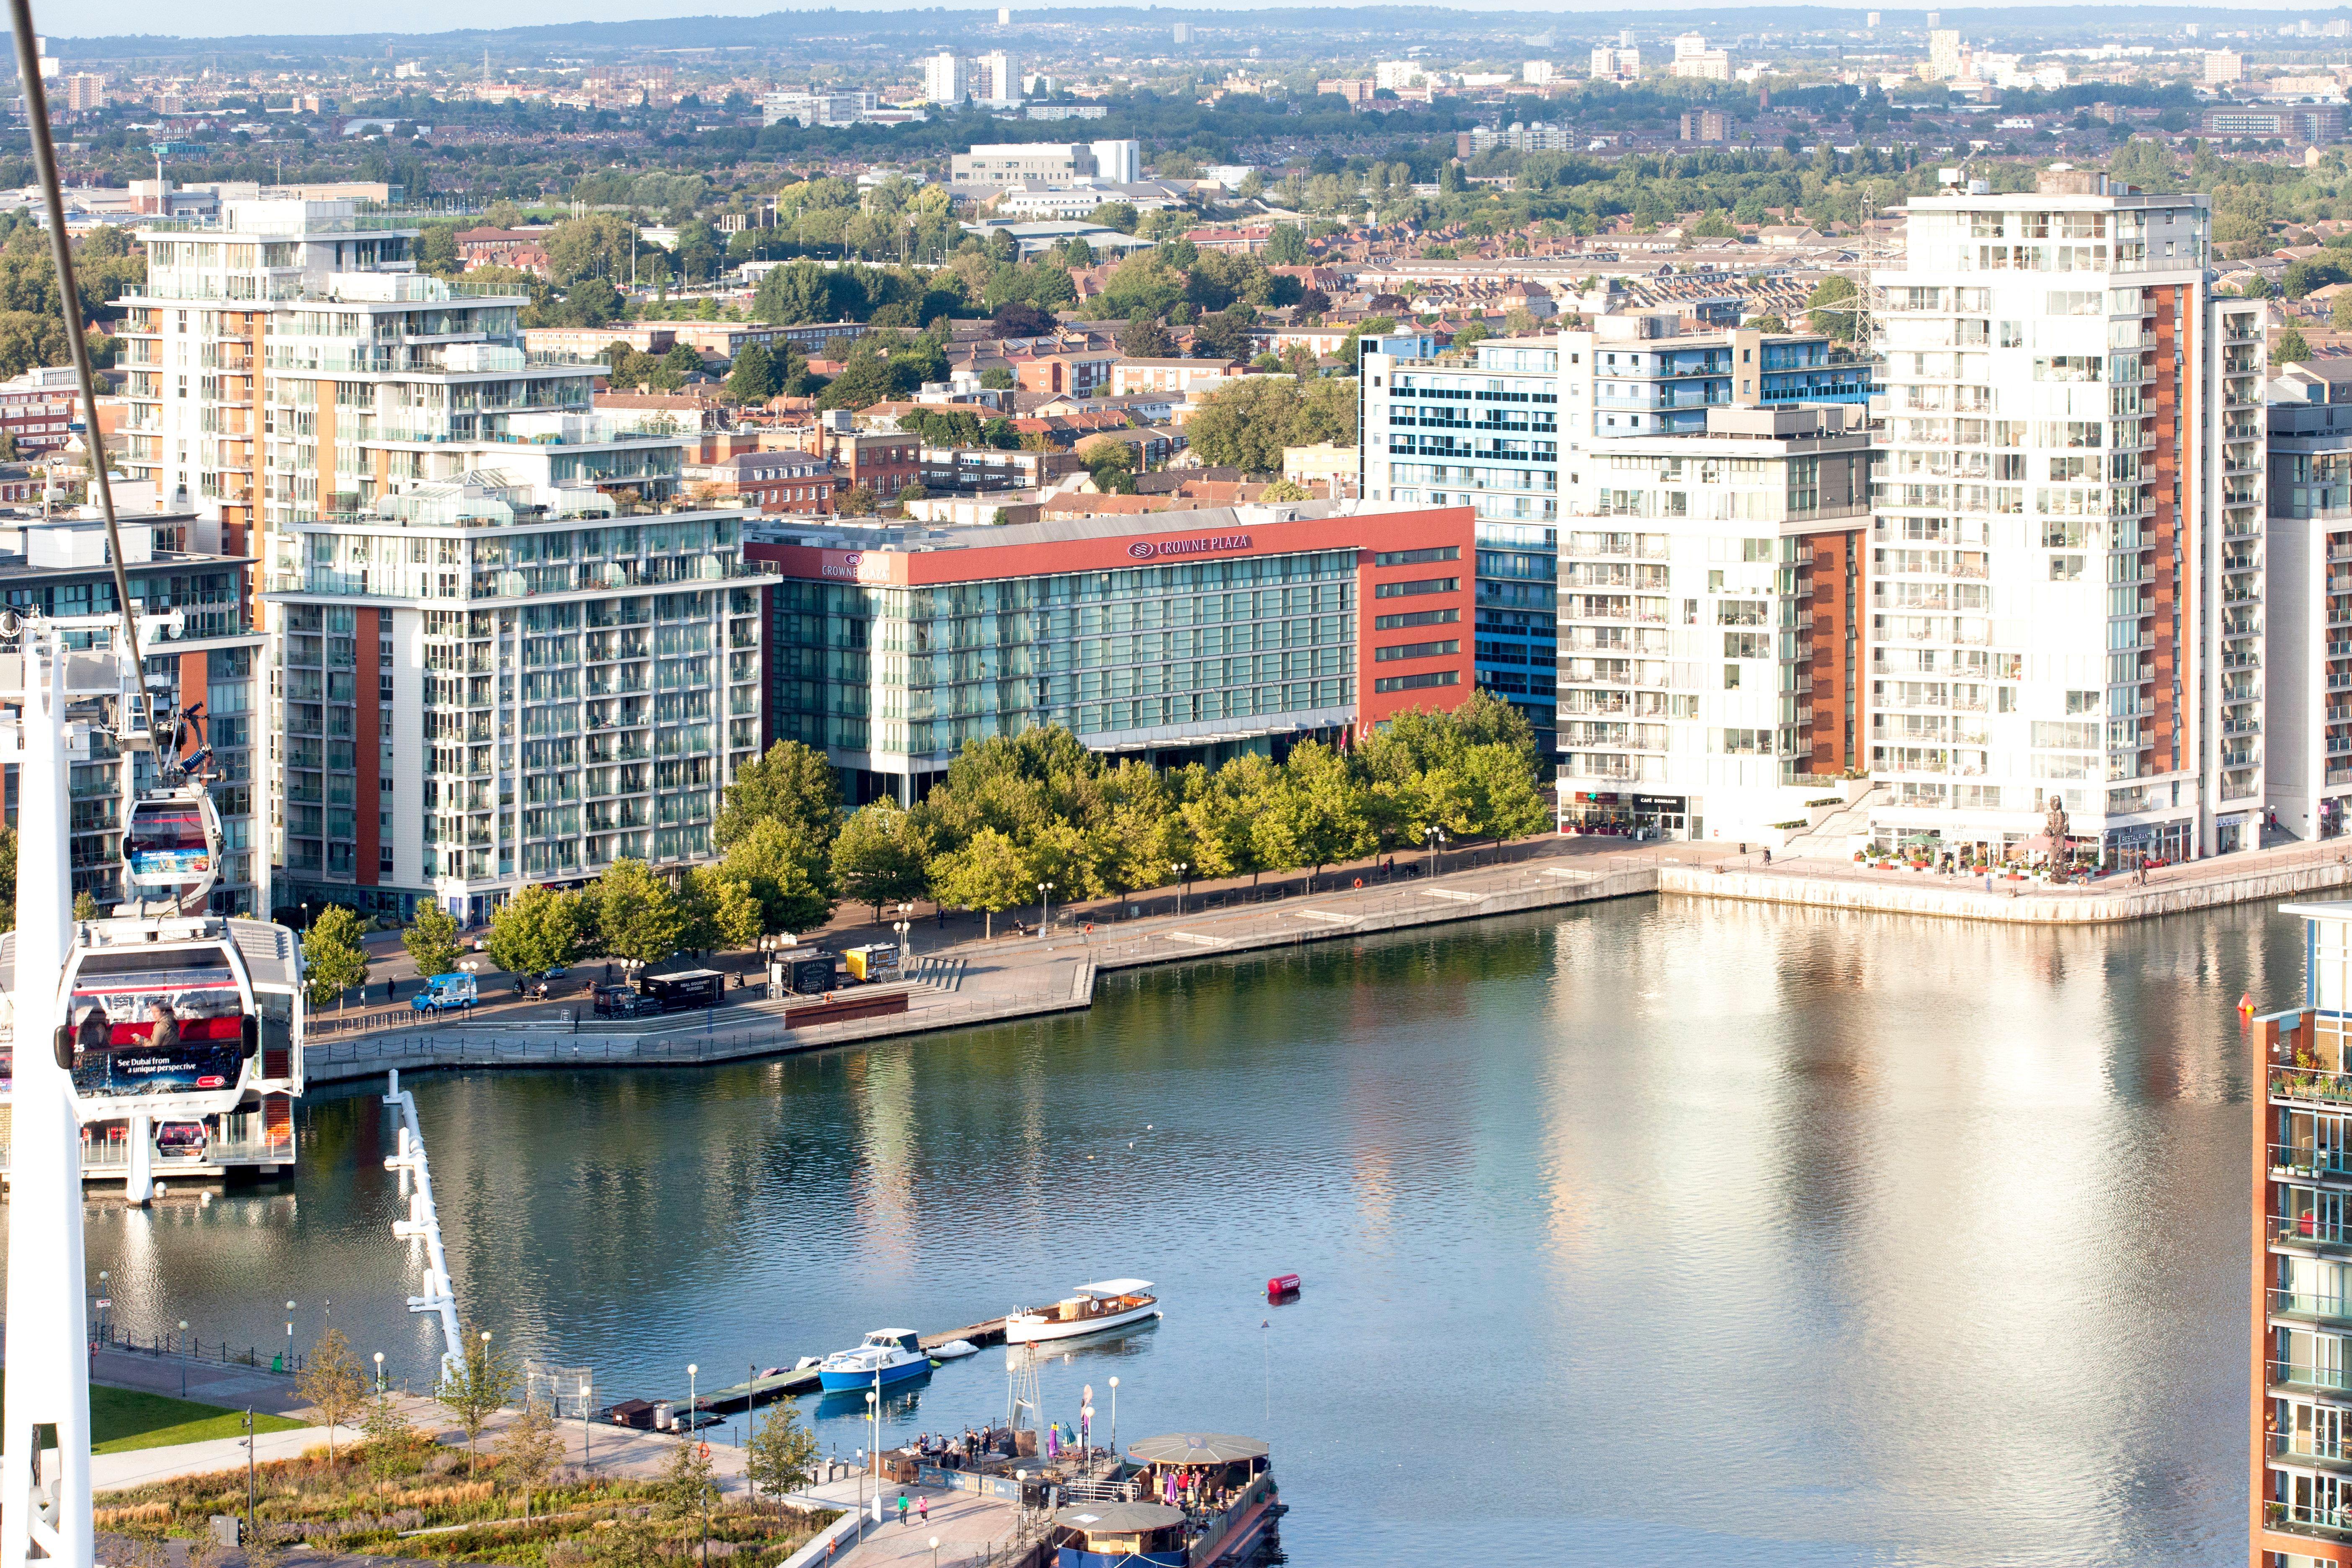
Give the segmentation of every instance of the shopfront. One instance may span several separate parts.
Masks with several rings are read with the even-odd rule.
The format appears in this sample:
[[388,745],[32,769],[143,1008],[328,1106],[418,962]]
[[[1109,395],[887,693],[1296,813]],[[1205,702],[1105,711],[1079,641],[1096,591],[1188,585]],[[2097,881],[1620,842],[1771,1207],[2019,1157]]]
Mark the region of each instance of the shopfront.
[[2099,842],[2102,865],[2111,868],[2127,870],[2149,864],[2174,864],[2194,858],[2194,824],[2186,818],[2172,821],[2127,825],[2105,829]]

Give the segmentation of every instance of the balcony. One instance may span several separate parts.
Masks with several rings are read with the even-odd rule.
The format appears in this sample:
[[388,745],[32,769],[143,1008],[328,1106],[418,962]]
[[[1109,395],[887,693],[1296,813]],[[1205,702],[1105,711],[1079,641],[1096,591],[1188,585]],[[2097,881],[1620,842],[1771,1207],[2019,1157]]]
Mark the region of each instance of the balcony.
[[2271,1432],[2266,1437],[2266,1452],[2269,1457],[2291,1466],[2352,1469],[2352,1443],[2327,1441],[2315,1432]]
[[2333,1369],[2270,1361],[2265,1366],[2267,1383],[2271,1388],[2284,1392],[2307,1392],[2339,1397],[2352,1394],[2352,1369]]
[[2352,1299],[2339,1294],[2317,1294],[2274,1289],[2267,1292],[2266,1309],[2270,1317],[2292,1320],[2300,1322],[2352,1322]]
[[2316,1536],[2332,1540],[2352,1539],[2352,1506],[2334,1509],[2274,1501],[2264,1501],[2264,1521],[2266,1528],[2282,1531]]

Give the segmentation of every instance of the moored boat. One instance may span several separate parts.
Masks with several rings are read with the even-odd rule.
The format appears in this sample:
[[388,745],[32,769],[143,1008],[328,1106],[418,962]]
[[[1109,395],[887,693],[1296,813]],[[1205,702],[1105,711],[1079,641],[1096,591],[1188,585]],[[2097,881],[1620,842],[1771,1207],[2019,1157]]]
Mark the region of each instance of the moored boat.
[[1047,1307],[1014,1310],[1004,1321],[1004,1333],[1008,1345],[1077,1337],[1137,1323],[1162,1315],[1149,1281],[1134,1279],[1117,1279],[1078,1286],[1071,1295]]
[[931,1359],[921,1350],[916,1331],[887,1329],[870,1332],[859,1346],[826,1356],[817,1368],[821,1390],[828,1392],[845,1392],[889,1387],[931,1370]]

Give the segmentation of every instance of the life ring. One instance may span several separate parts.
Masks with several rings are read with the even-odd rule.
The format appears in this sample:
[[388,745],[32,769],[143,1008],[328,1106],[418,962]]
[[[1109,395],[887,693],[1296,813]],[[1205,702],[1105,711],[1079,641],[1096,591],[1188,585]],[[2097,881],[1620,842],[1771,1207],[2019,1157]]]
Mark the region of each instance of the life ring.
[[1353,885],[1355,889],[1360,890],[1364,885],[1362,879],[1360,877],[1354,879]]
[[707,1441],[698,1443],[697,1453],[698,1458],[708,1461],[711,1457],[711,1449]]

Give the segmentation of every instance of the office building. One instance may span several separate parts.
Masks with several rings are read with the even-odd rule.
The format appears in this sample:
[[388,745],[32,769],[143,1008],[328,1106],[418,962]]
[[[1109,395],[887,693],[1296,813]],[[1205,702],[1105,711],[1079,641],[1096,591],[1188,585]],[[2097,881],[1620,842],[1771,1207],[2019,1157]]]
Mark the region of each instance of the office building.
[[[270,906],[268,859],[262,850],[265,741],[255,730],[263,706],[262,635],[247,618],[248,558],[220,553],[217,526],[187,512],[119,516],[124,568],[134,604],[147,615],[181,614],[181,628],[142,637],[142,654],[158,714],[202,704],[214,752],[212,793],[223,831],[221,873],[208,901],[214,912],[266,915]],[[90,507],[67,517],[0,520],[0,606],[56,616],[116,614],[118,607],[102,518]],[[154,753],[123,752],[103,728],[92,729],[88,756],[76,755],[70,765],[70,870],[73,890],[110,907],[127,896],[121,879],[121,840],[127,800],[154,783]],[[16,798],[15,764],[8,766],[8,817],[13,826]]]
[[1709,48],[1704,35],[1684,34],[1674,39],[1674,53],[1669,65],[1669,74],[1675,78],[1728,81],[1732,73],[1727,52],[1719,48]]
[[1409,708],[1452,709],[1472,688],[1464,629],[1471,613],[1467,563],[1475,546],[1467,509],[1303,502],[988,527],[820,530],[772,520],[758,528],[745,555],[784,579],[772,595],[771,736],[822,747],[844,774],[848,798],[919,799],[966,742],[1050,723],[1066,726],[1087,746],[1170,765],[1283,749],[1300,738],[1337,739]]
[[2352,796],[2352,365],[2324,360],[2284,368],[2269,391],[2266,563],[2269,593],[2263,725],[2267,804],[2284,831],[2304,840],[2337,837],[2345,832],[2347,799]]
[[1191,24],[1177,23],[1172,25],[1172,42],[1179,46],[1190,44],[1192,39],[1192,31]]
[[1686,332],[1673,312],[1643,312],[1598,317],[1590,328],[1479,343],[1474,359],[1400,345],[1364,344],[1360,493],[1370,500],[1471,506],[1479,521],[1477,679],[1523,710],[1542,739],[1553,733],[1556,638],[1555,563],[1562,520],[1588,516],[1607,485],[1601,469],[1580,458],[1600,444],[1632,437],[1705,435],[1711,408],[1781,408],[1814,402],[1865,406],[1871,392],[1868,365],[1835,352],[1826,336],[1812,333]]
[[2342,101],[2299,103],[2291,102],[2207,108],[2202,114],[2202,129],[2208,135],[2221,138],[2276,139],[2297,143],[2330,143],[2343,140],[2346,123],[2346,106]]
[[1549,60],[1529,60],[1522,63],[1522,82],[1528,85],[1549,86],[1555,79],[1555,67]]
[[2256,846],[2264,798],[2263,329],[2261,302],[2213,298],[2207,282],[2210,208],[2205,196],[2145,195],[2084,171],[2044,171],[2035,192],[1994,195],[1979,182],[1908,203],[1906,267],[1878,273],[1887,415],[1869,563],[1871,828],[1883,839],[1931,837],[2001,854],[2045,832],[2052,804],[2063,806],[2074,846],[2113,858],[2156,854],[2170,860]]
[[624,856],[674,869],[711,858],[710,830],[727,785],[761,749],[761,593],[774,579],[742,560],[742,528],[758,513],[644,505],[588,486],[507,481],[497,473],[474,472],[382,496],[362,510],[289,524],[268,581],[283,698],[281,900],[329,900],[404,921],[427,901],[475,923],[526,884],[588,879]]
[[2352,1561],[2352,1082],[2347,1056],[2347,1008],[2352,1008],[2352,902],[2330,901],[2284,905],[2305,924],[2304,994],[2297,1008],[2251,1020],[2254,1079],[2252,1194],[2253,1230],[2250,1366],[2248,1563],[2254,1568],[2337,1568]]
[[761,98],[762,122],[766,127],[790,121],[806,127],[842,127],[859,123],[880,106],[877,94],[859,89],[829,89],[819,91],[784,91],[766,94]]
[[1113,140],[1085,143],[1031,143],[974,144],[965,153],[951,155],[950,184],[956,189],[985,191],[1011,185],[1071,185],[1088,181],[1116,184],[1139,182],[1141,178],[1139,142],[1130,140]]
[[922,64],[925,98],[930,102],[947,105],[961,104],[971,94],[970,62],[950,50],[923,58]]

